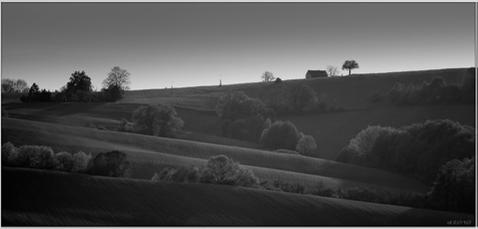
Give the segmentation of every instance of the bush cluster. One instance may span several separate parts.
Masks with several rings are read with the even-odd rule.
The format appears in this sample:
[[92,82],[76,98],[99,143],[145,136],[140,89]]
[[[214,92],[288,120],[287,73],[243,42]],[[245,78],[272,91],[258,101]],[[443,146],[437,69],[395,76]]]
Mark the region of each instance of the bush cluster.
[[120,69],[119,67],[115,67],[104,82],[104,87],[99,91],[94,91],[91,82],[91,78],[83,71],[75,71],[71,76],[65,86],[64,86],[58,91],[56,90],[53,92],[44,89],[40,91],[38,86],[35,82],[29,90],[27,95],[26,93],[19,98],[23,102],[111,102],[116,101],[122,98],[129,82],[129,73],[125,70]]
[[134,132],[150,135],[168,137],[174,137],[179,130],[183,127],[184,123],[182,119],[178,117],[176,111],[173,107],[166,105],[158,104],[160,105],[148,105],[142,106],[138,108],[133,112],[132,119],[132,128]]
[[196,182],[205,183],[218,184],[239,186],[252,187],[259,185],[259,180],[253,173],[253,172],[240,166],[241,165],[224,155],[218,155],[210,158],[207,163],[206,166],[198,168],[199,167],[181,168],[178,169],[174,168],[164,168],[161,172],[153,174],[152,181],[184,182],[187,183],[198,183]]
[[429,120],[423,123],[415,124],[399,128],[383,127],[370,127],[360,132],[340,153],[337,160],[339,161],[379,168],[408,175],[416,178],[428,184],[432,183],[441,165],[452,159],[459,158],[470,157],[474,155],[474,128],[448,120]]
[[81,151],[73,154],[66,152],[59,152],[55,154],[51,147],[34,145],[24,145],[20,147],[15,147],[12,143],[8,142],[2,145],[2,165],[7,166],[54,170],[69,172],[74,172],[87,173],[97,175],[119,177],[125,176],[129,167],[129,163],[126,158],[126,154],[118,151],[114,151],[98,154],[93,158],[91,154],[88,154]]
[[293,123],[289,121],[276,121],[269,127],[264,129],[261,135],[260,141],[263,146],[269,149],[279,150],[288,150],[297,152],[301,154],[308,155],[314,154],[317,150],[317,145],[314,138],[310,135],[305,135],[299,131]]
[[[474,94],[469,92],[474,89],[474,78],[467,77],[461,86],[459,85],[449,85],[441,78],[436,78],[429,82],[424,82],[420,84],[414,84],[396,83],[392,88],[387,95],[387,99],[394,104],[403,105],[435,104],[462,103],[469,103],[474,102]],[[375,97],[374,100],[378,100]]]
[[33,168],[42,169],[48,169],[75,172],[79,172],[84,171],[87,167],[88,163],[91,158],[91,154],[86,154],[81,151],[72,155],[72,154],[65,152],[60,152],[55,154],[51,147],[35,145],[24,145],[17,148],[12,143],[8,142],[2,145],[2,164],[8,166]]

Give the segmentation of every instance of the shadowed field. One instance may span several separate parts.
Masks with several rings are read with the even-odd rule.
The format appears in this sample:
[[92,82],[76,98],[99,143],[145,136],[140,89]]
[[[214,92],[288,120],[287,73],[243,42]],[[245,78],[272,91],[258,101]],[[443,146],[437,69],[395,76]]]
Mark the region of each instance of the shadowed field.
[[285,225],[430,225],[447,225],[448,220],[462,220],[470,225],[474,223],[473,216],[469,215],[363,202],[304,195],[300,195],[243,188],[238,187],[198,184],[153,183],[148,181],[100,177],[27,169],[2,168],[2,226],[23,225],[51,225],[71,226],[104,225],[110,226],[119,225],[231,225],[266,225],[270,226]]
[[[301,183],[311,187],[316,186],[320,180],[327,186],[343,187],[375,185],[391,188],[399,191],[426,192],[427,188],[422,184],[414,180],[380,170],[298,155],[282,154],[274,152],[237,147],[158,137],[128,133],[97,130],[89,128],[75,127],[31,121],[7,118],[2,118],[2,135],[6,136],[1,141],[10,141],[16,144],[40,144],[52,146],[55,150],[64,150],[72,152],[80,150],[94,152],[100,152],[108,150],[120,150],[128,153],[133,162],[153,162],[187,166],[191,164],[197,164],[199,159],[206,159],[215,155],[224,154],[245,165],[256,167],[257,175],[263,178],[279,178],[284,177],[294,183]],[[148,176],[153,176],[153,170]],[[319,177],[328,177],[323,180]],[[141,170],[140,164],[137,169]],[[138,171],[139,174],[145,174]]]

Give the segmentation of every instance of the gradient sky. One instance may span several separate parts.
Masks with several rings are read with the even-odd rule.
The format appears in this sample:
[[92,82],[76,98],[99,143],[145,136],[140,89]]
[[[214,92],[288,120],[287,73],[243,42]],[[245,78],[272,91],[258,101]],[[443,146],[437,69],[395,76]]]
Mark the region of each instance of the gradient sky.
[[355,73],[399,71],[441,68],[474,67],[474,3],[8,3],[2,2],[2,78],[23,78],[29,83],[37,82],[41,88],[58,89],[65,84],[73,70],[84,70],[92,78],[94,86],[99,89],[108,72],[115,66],[127,69],[131,74],[131,89],[138,89],[208,85],[217,85],[222,78],[223,84],[260,81],[261,74],[267,70],[284,79],[303,78],[307,69],[324,69],[328,65],[340,66],[347,59],[355,59],[361,67]]

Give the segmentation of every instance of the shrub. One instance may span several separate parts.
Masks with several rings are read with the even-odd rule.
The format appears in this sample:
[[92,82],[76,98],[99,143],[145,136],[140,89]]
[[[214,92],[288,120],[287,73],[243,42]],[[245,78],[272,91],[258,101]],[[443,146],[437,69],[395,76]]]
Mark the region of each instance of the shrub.
[[126,119],[122,119],[120,122],[118,130],[120,131],[129,132],[133,132],[133,123],[128,122]]
[[60,153],[56,153],[55,156],[57,163],[56,169],[58,170],[65,171],[72,171],[74,163],[73,159],[73,155],[67,152],[58,152]]
[[224,155],[217,155],[219,156],[214,156],[209,159],[206,166],[201,173],[200,182],[205,183],[221,184],[230,185],[244,186],[248,187],[258,185],[259,181],[251,171],[243,168],[236,162]]
[[338,190],[329,188],[324,185],[322,181],[320,181],[315,187],[314,189],[309,191],[310,194],[315,195],[329,197],[334,197],[338,198],[337,194],[338,192]]
[[87,154],[81,151],[78,152],[72,155],[73,159],[73,166],[71,170],[73,172],[83,172],[87,170],[89,162],[92,157],[91,154]]
[[120,100],[123,96],[124,92],[120,86],[112,85],[111,85],[106,88],[103,88],[101,91],[99,96],[101,101],[113,102],[116,101]]
[[19,154],[22,159],[20,165],[32,168],[47,169],[51,169],[56,167],[56,163],[53,150],[49,147],[45,146],[29,145],[24,145],[19,148],[20,153]]
[[298,141],[300,137],[299,133],[297,129],[294,124],[289,121],[277,121],[272,124],[270,128],[264,130],[261,136],[261,143],[266,147],[272,149],[286,149],[295,150]]
[[133,130],[139,133],[158,136],[168,137],[172,137],[183,127],[184,123],[182,119],[178,117],[176,112],[174,108],[170,106],[160,104],[156,106],[150,105],[142,106],[135,110],[132,117],[133,123]]
[[189,168],[183,167],[182,167],[178,169],[174,168],[168,168],[170,167],[165,168],[158,173],[155,173],[152,179],[151,180],[156,182],[161,181],[172,182],[191,183],[195,183],[199,182],[200,176],[200,171],[198,167],[193,166]]
[[8,142],[3,144],[1,150],[2,156],[1,160],[3,165],[11,165],[15,164],[13,162],[18,155],[18,149],[10,142]]
[[310,135],[303,135],[299,140],[296,146],[296,151],[300,153],[301,154],[313,154],[317,149],[317,145],[314,138]]
[[124,152],[116,151],[109,151],[111,152],[101,153],[97,154],[89,164],[88,169],[88,173],[96,175],[116,177],[124,177],[129,167],[129,163],[127,160],[127,156]]
[[462,160],[454,159],[447,162],[439,170],[432,188],[428,195],[429,203],[435,208],[444,210],[474,213],[475,207],[475,159],[474,157],[470,159],[466,158]]

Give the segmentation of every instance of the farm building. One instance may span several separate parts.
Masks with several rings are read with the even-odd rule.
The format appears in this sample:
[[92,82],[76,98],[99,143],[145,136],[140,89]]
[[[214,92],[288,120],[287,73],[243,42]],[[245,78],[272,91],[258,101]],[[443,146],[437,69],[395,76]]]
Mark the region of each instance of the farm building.
[[328,77],[327,72],[324,70],[308,70],[306,74],[306,79],[315,78],[323,78]]

